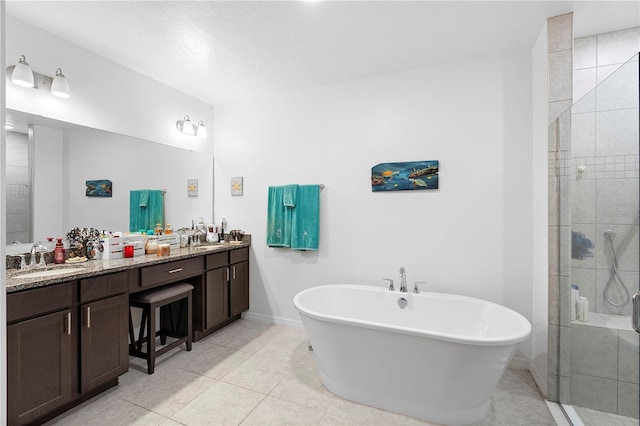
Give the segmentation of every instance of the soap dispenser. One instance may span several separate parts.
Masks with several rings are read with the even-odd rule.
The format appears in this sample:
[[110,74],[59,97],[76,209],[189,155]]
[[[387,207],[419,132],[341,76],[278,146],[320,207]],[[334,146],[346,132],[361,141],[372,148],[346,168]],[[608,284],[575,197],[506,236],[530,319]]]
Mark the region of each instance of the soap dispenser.
[[64,264],[65,262],[65,251],[64,246],[62,242],[62,238],[58,238],[57,241],[54,251],[54,263],[57,264]]

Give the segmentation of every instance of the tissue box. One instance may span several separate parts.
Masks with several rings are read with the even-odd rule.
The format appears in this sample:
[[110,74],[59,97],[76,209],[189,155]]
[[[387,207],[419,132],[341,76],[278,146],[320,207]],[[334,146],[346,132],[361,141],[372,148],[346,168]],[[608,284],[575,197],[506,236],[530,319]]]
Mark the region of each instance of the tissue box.
[[[106,260],[124,258],[124,246],[130,244],[134,246],[134,257],[145,255],[145,247],[146,241],[144,237],[140,235],[130,235],[132,236],[127,236],[112,238],[106,238],[100,241],[103,247],[103,251],[101,252],[101,259]],[[97,254],[96,258],[100,259],[100,254]]]

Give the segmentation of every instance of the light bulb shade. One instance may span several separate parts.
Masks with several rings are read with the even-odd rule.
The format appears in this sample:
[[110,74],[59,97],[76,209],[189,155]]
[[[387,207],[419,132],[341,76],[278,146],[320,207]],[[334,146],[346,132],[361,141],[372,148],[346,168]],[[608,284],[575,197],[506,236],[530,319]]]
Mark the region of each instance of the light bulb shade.
[[194,136],[195,135],[194,131],[194,127],[191,121],[190,120],[188,115],[186,115],[183,121],[182,130],[182,132],[188,135]]
[[63,98],[70,98],[70,88],[65,76],[62,73],[62,71],[59,67],[56,71],[56,75],[53,79],[51,87],[51,93],[55,96]]
[[17,85],[30,88],[34,87],[34,74],[26,60],[25,56],[21,54],[18,64],[14,68],[11,77],[12,82]]
[[201,138],[205,138],[207,137],[207,133],[206,129],[202,120],[201,119],[198,123],[196,134],[197,137]]

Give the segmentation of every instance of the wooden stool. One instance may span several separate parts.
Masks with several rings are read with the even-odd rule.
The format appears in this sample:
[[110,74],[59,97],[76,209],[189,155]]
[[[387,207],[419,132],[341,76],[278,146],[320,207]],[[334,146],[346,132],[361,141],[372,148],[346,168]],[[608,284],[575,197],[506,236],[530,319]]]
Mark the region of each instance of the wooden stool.
[[[155,289],[130,295],[130,307],[142,308],[142,314],[138,340],[135,339],[131,311],[129,318],[129,327],[130,341],[129,354],[136,357],[146,359],[147,363],[148,374],[153,374],[154,370],[156,357],[186,342],[187,351],[191,351],[192,347],[192,291],[194,287],[187,283],[179,283],[160,287]],[[179,338],[179,339],[156,351],[156,338],[159,334],[162,345],[166,345],[166,336]],[[160,308],[160,330],[156,332],[156,308]],[[176,321],[172,306],[179,303],[180,308]],[[147,340],[147,353],[142,351],[143,342]]]

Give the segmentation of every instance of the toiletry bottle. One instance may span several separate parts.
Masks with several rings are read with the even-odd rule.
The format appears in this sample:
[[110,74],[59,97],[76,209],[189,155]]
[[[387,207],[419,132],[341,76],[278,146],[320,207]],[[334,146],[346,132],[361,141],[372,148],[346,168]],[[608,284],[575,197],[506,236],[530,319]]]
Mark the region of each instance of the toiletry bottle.
[[585,297],[579,297],[578,302],[578,318],[580,321],[587,322],[588,320],[588,312],[589,308],[588,307],[589,303],[587,298]]
[[154,235],[162,235],[162,231],[163,229],[160,223],[157,223],[157,224],[154,230]]
[[54,263],[57,264],[64,264],[65,262],[65,250],[62,242],[62,238],[58,238],[57,241],[56,246],[54,250]]
[[164,234],[167,235],[171,235],[173,231],[171,226],[170,224],[166,224],[164,230]]
[[579,297],[579,286],[577,285],[571,285],[571,307],[570,305],[571,320],[576,320],[577,318],[577,305]]

